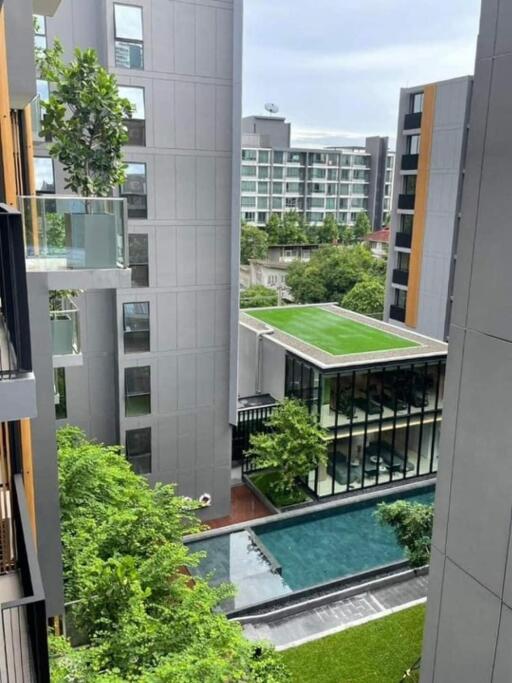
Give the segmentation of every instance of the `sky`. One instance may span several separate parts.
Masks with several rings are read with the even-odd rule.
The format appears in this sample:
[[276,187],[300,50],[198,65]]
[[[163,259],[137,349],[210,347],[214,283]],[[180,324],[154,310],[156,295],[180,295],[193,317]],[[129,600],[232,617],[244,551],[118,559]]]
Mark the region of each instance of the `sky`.
[[369,135],[389,135],[393,146],[396,135],[399,89],[406,87],[473,73],[480,6],[480,0],[245,0],[244,19],[243,115],[265,114],[264,104],[270,102],[279,105],[279,114],[292,123],[292,143],[296,146],[358,145]]

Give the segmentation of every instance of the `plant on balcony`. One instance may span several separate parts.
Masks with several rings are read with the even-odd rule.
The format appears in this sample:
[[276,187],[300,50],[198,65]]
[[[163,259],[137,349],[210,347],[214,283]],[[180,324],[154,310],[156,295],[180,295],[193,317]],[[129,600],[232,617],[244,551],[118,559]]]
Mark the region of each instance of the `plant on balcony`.
[[300,491],[300,479],[305,480],[313,469],[327,463],[327,448],[324,430],[320,428],[315,417],[310,414],[306,405],[294,399],[286,399],[272,414],[267,424],[270,430],[268,433],[252,434],[250,441],[250,447],[246,455],[253,459],[253,464],[258,468],[273,468],[280,474],[270,484],[271,490],[277,494],[289,494]]
[[101,682],[175,683],[237,681],[248,683],[286,683],[289,679],[279,657],[271,647],[247,641],[239,625],[227,619],[218,608],[220,601],[233,594],[231,586],[213,587],[200,576],[190,577],[189,571],[198,565],[203,554],[190,552],[182,540],[184,535],[204,529],[195,513],[200,504],[176,495],[174,486],[160,484],[152,489],[144,477],[135,474],[119,448],[88,441],[80,429],[68,426],[58,432],[59,484],[66,601],[75,601],[74,622],[88,643],[86,647],[72,649],[63,637],[52,637],[52,681]]
[[38,51],[36,57],[41,79],[47,80],[51,87],[49,100],[44,102],[45,112],[41,134],[52,142],[49,147],[50,155],[58,160],[64,168],[67,182],[66,187],[79,195],[86,197],[110,195],[113,187],[123,182],[125,178],[125,165],[123,161],[123,145],[128,138],[125,122],[132,115],[132,107],[129,101],[119,95],[116,78],[100,65],[95,51],[75,49],[73,61],[66,65],[63,59],[63,49],[60,41],[56,40],[53,47]]
[[393,529],[399,543],[406,551],[409,562],[413,567],[421,567],[429,563],[434,513],[433,506],[402,500],[391,503],[382,503],[378,505],[376,515],[381,524],[387,524]]

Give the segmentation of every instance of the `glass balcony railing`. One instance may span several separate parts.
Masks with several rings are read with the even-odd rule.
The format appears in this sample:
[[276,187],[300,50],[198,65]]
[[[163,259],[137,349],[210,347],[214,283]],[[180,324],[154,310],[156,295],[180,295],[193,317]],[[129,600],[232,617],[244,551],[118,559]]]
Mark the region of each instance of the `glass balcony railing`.
[[125,200],[117,198],[90,198],[71,196],[45,195],[47,196],[23,196],[18,198],[23,220],[27,271],[55,271],[60,270],[125,268],[127,264],[126,251],[127,237],[127,226]]
[[61,300],[49,311],[51,328],[53,355],[76,355],[80,353],[79,314],[79,310],[75,303],[70,299],[66,297]]

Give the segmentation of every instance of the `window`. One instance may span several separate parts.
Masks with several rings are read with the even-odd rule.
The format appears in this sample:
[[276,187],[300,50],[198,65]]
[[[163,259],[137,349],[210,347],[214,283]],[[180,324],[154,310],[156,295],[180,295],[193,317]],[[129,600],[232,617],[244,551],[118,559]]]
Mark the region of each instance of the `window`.
[[295,163],[304,163],[305,161],[305,153],[299,152],[289,152],[287,157],[288,161],[288,162]]
[[406,143],[406,154],[419,154],[420,150],[420,135],[416,134],[417,135],[411,135],[407,136]]
[[327,159],[325,154],[321,153],[311,153],[310,158],[311,163],[318,164],[325,164]]
[[273,185],[273,193],[276,194],[282,194],[283,192],[283,183],[281,182],[274,182]]
[[312,193],[316,193],[325,194],[326,190],[326,188],[325,184],[321,183],[310,183],[309,186],[309,192]]
[[352,194],[363,194],[363,195],[367,194],[367,189],[365,185],[359,184],[353,184],[352,187]]
[[273,157],[274,163],[279,164],[283,164],[284,162],[284,152],[280,151],[274,151]]
[[303,184],[299,183],[291,182],[287,183],[286,184],[286,192],[291,193],[299,193],[303,192]]
[[241,206],[247,208],[251,208],[256,207],[256,197],[246,197],[242,196],[241,199]]
[[129,69],[144,69],[144,64],[143,26],[142,17],[142,8],[137,6],[118,4],[114,4],[115,44],[115,60],[116,66]]
[[410,113],[421,113],[423,110],[423,106],[424,96],[423,91],[419,93],[415,93],[411,95],[410,104]]
[[326,201],[326,209],[329,210],[335,210],[336,208],[336,202],[335,198],[327,198]]
[[405,309],[407,300],[407,290],[395,289],[394,292],[395,292],[394,299],[394,305],[400,308]]
[[342,209],[347,209],[348,207],[348,198],[340,198],[339,201],[339,208]]
[[258,215],[258,219],[257,219],[259,224],[265,224],[267,221],[267,213],[265,212],[258,212],[257,217]]
[[49,157],[34,157],[35,179],[36,192],[41,194],[48,193],[55,193],[55,181],[53,160]]
[[33,124],[37,126],[38,123],[42,123],[44,116],[45,109],[44,102],[48,102],[50,93],[49,90],[49,85],[48,81],[40,79],[36,79],[36,90],[38,98],[37,105],[38,107],[39,121],[33,121]]
[[254,222],[255,220],[255,212],[242,211],[241,214],[241,220],[247,222]]
[[128,213],[128,218],[147,218],[147,194],[146,163],[128,163],[126,170],[126,178],[125,182],[120,189],[120,196],[127,199]]
[[408,175],[404,176],[404,180],[403,184],[404,190],[404,194],[408,195],[415,194],[416,190],[416,185],[417,175]]
[[340,179],[343,180],[350,180],[351,177],[349,169],[341,169],[340,174]]
[[337,185],[333,183],[328,183],[327,186],[327,194],[330,195],[336,195],[337,193]]
[[412,234],[413,224],[414,219],[413,215],[407,214],[402,214],[400,222],[400,232],[407,234]]
[[128,140],[126,144],[136,146],[146,146],[145,103],[144,88],[140,87],[118,86],[120,96],[127,99],[132,106],[132,114],[131,118],[125,120],[125,124],[127,128],[128,136]]
[[304,170],[296,167],[288,167],[286,172],[286,176],[289,178],[304,178]]
[[46,49],[47,45],[46,28],[46,17],[42,15],[37,15],[37,13],[34,17],[34,42],[35,48],[40,49]]
[[141,353],[150,351],[150,307],[149,302],[124,303],[123,306],[124,353]]
[[325,204],[325,200],[322,198],[310,198],[308,202],[310,208],[324,208]]
[[337,180],[337,169],[328,169],[327,174],[328,181],[329,180]]
[[140,367],[125,368],[125,413],[127,417],[145,415],[151,413],[151,381],[150,366],[144,366]]
[[266,179],[269,178],[269,167],[267,166],[262,166],[258,167],[258,178],[262,179]]
[[397,269],[403,271],[408,271],[409,269],[410,254],[405,252],[397,252]]
[[369,178],[369,172],[364,170],[354,170],[353,173],[353,179],[355,180],[364,181],[368,182]]
[[348,184],[341,184],[340,187],[340,194],[348,196],[350,193]]
[[351,200],[351,208],[367,208],[367,199],[365,198],[357,198],[353,197]]
[[352,158],[350,155],[342,155],[341,160],[341,165],[344,166],[351,166],[352,164],[353,159]]
[[325,179],[326,177],[326,169],[318,168],[311,168],[309,172],[309,178],[314,179]]
[[273,197],[272,202],[272,208],[275,209],[279,209],[279,210],[283,208],[283,201],[282,197]]
[[256,150],[243,149],[242,152],[242,160],[245,161],[256,161],[257,155]]
[[259,151],[258,158],[259,163],[263,163],[268,164],[269,162],[270,156],[270,152],[266,150],[262,150],[264,151]]
[[54,392],[55,414],[56,420],[67,419],[66,383],[65,378],[65,368],[54,368]]
[[257,172],[257,168],[256,166],[252,166],[242,165],[242,176],[251,177],[256,177]]
[[126,457],[128,461],[132,466],[135,473],[140,474],[147,474],[151,472],[151,427],[129,430],[126,431]]
[[268,209],[269,202],[268,197],[260,196],[257,201],[257,208],[260,209]]
[[284,175],[284,168],[282,167],[274,167],[273,170],[273,178],[276,179],[283,179]]
[[149,287],[149,279],[148,238],[147,234],[128,234],[129,261],[129,266],[131,269],[131,281],[133,287]]
[[244,192],[256,192],[256,183],[257,182],[253,181],[242,180],[241,183],[241,191]]
[[339,218],[342,224],[346,224],[348,221],[348,214],[345,212],[343,212],[339,214]]
[[269,190],[269,183],[267,182],[258,182],[258,193],[261,194],[268,194]]

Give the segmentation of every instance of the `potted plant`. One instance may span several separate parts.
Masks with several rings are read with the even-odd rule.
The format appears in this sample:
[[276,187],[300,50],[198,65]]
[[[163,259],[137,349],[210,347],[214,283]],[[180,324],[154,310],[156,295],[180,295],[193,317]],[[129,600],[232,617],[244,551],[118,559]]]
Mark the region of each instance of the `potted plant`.
[[77,306],[70,300],[79,294],[81,290],[51,290],[49,296],[49,305],[51,328],[53,355],[67,355],[75,353],[77,350],[75,343],[75,326],[74,313],[76,316]]
[[117,267],[118,254],[116,215],[106,210],[108,203],[87,201],[87,198],[111,197],[113,187],[124,182],[125,176],[122,148],[128,138],[125,122],[132,114],[132,106],[127,99],[120,97],[116,78],[100,66],[94,49],[75,50],[73,60],[67,65],[63,60],[63,47],[57,39],[52,47],[38,51],[36,57],[41,78],[50,83],[50,97],[44,104],[44,116],[41,134],[50,141],[49,154],[61,163],[66,176],[66,188],[86,199],[83,213],[65,213],[65,238],[68,255],[68,268],[98,268]]

